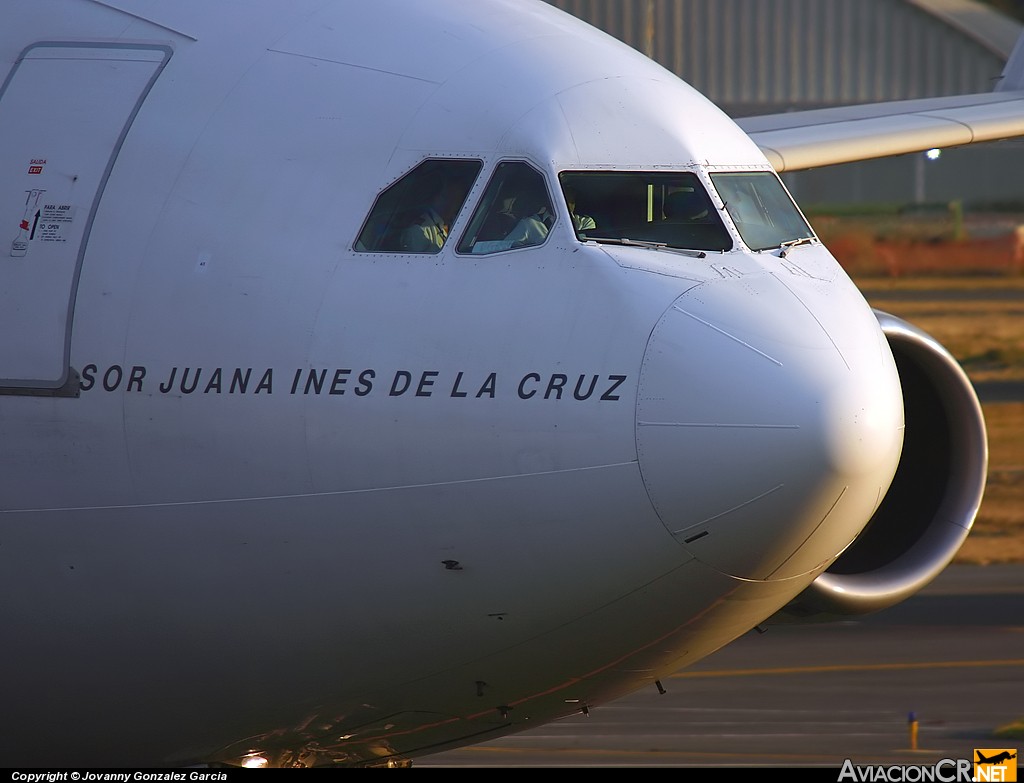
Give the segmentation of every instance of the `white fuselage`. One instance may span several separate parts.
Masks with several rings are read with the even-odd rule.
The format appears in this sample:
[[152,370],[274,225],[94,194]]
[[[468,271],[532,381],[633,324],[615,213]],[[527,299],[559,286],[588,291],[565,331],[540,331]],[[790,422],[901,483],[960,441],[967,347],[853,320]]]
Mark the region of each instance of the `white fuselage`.
[[[0,251],[7,306],[0,484],[0,615],[6,663],[0,685],[0,764],[181,764],[313,745],[342,760],[441,748],[531,726],[623,694],[710,653],[762,621],[810,583],[856,536],[885,492],[900,454],[902,410],[893,358],[866,302],[821,244],[750,252],[732,226],[733,250],[697,255],[576,240],[565,208],[544,245],[479,257],[458,254],[452,241],[437,255],[355,252],[353,242],[378,193],[425,158],[475,158],[483,167],[451,232],[458,237],[497,163],[523,160],[555,183],[559,170],[670,169],[694,171],[713,193],[709,172],[771,170],[757,148],[716,108],[649,60],[548,7],[516,4],[261,2],[240,5],[193,0],[168,3],[16,0],[0,28],[0,76],[13,70],[0,101],[0,217],[13,239],[34,189],[51,233],[31,239],[24,257]],[[77,397],[52,393],[67,366],[79,374]],[[54,104],[37,98],[48,88],[64,91]]]

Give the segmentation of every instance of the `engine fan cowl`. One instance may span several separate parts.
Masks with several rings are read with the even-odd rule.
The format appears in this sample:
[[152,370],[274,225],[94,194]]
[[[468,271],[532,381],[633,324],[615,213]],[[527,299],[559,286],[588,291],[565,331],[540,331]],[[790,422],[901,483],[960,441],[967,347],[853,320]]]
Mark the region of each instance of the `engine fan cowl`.
[[906,426],[903,451],[891,488],[862,532],[834,563],[798,596],[771,618],[770,622],[810,622],[834,620],[878,611],[907,599],[933,580],[953,559],[970,531],[981,502],[987,477],[988,447],[983,413],[974,388],[955,358],[937,340],[918,328],[890,314],[874,310],[896,360],[903,392]]

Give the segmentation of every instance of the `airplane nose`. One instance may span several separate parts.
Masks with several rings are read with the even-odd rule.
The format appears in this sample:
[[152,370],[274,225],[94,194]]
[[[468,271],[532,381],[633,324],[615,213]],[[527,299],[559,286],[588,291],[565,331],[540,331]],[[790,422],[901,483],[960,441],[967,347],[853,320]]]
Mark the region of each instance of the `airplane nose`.
[[679,296],[654,328],[643,363],[637,409],[637,445],[641,471],[650,498],[666,528],[693,556],[715,569],[740,578],[762,580],[791,578],[828,564],[854,539],[874,513],[895,474],[903,443],[903,408],[901,388],[894,360],[875,316],[852,283],[845,279],[827,283],[781,273],[704,283]]

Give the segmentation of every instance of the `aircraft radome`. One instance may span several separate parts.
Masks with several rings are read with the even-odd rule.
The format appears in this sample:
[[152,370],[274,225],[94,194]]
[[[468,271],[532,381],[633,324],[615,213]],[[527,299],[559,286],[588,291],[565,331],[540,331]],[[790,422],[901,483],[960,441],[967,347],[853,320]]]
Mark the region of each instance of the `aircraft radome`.
[[1024,134],[1019,57],[1012,58],[999,92],[844,114],[789,115],[742,129],[693,89],[634,50],[544,3],[519,0],[345,3],[334,0],[6,0],[0,34],[0,240],[0,435],[0,620],[5,655],[0,694],[0,763],[5,766],[386,765],[523,730],[650,686],[763,623],[825,619],[876,611],[912,595],[947,565],[968,532],[983,493],[988,449],[981,409],[966,376],[943,346],[908,323],[872,309],[809,226],[775,171]]

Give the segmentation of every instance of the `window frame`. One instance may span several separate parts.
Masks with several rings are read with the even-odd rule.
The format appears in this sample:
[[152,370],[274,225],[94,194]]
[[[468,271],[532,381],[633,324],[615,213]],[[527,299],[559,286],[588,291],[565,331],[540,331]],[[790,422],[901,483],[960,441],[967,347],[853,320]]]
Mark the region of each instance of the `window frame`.
[[[483,168],[483,160],[476,158],[457,158],[431,157],[422,160],[377,194],[352,244],[352,252],[362,254],[437,255],[448,245],[452,235],[452,228],[457,224]],[[446,220],[448,228],[441,245],[421,250],[402,248],[402,233],[415,225],[415,221],[436,204],[436,197],[448,183],[461,191],[461,195],[453,195],[453,210]],[[445,176],[444,167],[461,169]]]

